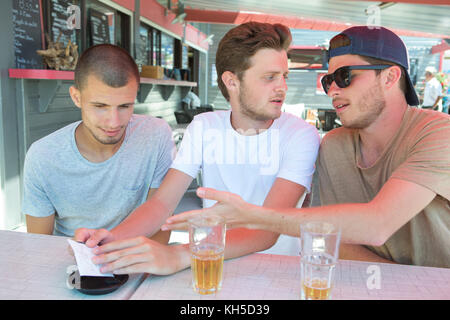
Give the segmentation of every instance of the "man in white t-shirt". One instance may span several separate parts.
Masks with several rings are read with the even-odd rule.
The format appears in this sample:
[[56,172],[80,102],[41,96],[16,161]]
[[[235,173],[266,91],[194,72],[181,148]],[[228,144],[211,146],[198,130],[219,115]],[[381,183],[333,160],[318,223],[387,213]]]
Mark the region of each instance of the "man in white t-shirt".
[[[144,237],[162,219],[154,217],[168,217],[174,210],[193,179],[201,169],[204,186],[237,193],[249,202],[267,207],[295,207],[305,192],[310,190],[320,139],[316,129],[298,117],[281,112],[287,89],[286,82],[288,71],[287,50],[292,39],[289,29],[283,25],[251,22],[239,26],[229,31],[220,42],[217,52],[216,63],[220,89],[231,106],[231,111],[210,112],[197,115],[187,129],[174,163],[154,196],[139,208],[122,223],[111,231],[82,229],[77,232],[76,239],[92,247],[102,241],[102,245],[93,251],[99,255],[93,260],[102,265],[102,272],[126,273],[143,272],[158,274],[169,274],[190,267],[190,255],[188,245],[163,246]],[[278,238],[278,233],[241,228],[227,231],[225,258],[232,258],[270,248]],[[213,202],[204,202],[205,207],[212,206]]]
[[433,67],[426,67],[425,78],[426,84],[424,90],[424,96],[423,101],[422,108],[427,109],[437,110],[438,111],[442,111],[442,102],[443,90],[442,86],[436,78],[435,75],[437,70]]

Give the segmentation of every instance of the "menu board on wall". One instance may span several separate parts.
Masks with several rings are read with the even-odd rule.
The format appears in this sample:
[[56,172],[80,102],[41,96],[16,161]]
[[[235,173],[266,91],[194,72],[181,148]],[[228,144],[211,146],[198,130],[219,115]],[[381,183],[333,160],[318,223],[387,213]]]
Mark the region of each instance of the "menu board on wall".
[[109,31],[108,16],[96,10],[90,9],[89,12],[90,34],[90,45],[94,45],[106,43],[110,43]]
[[42,36],[41,13],[40,0],[17,0],[13,2],[14,42],[16,68],[29,69],[37,69],[42,68],[42,59],[35,51],[42,49]]
[[69,29],[67,25],[67,21],[71,15],[71,12],[68,12],[68,8],[72,5],[76,5],[79,6],[79,0],[72,1],[62,0],[51,0],[51,26],[52,40],[55,41],[60,37],[59,42],[64,43],[66,46],[70,39],[72,43],[76,43],[76,29]]

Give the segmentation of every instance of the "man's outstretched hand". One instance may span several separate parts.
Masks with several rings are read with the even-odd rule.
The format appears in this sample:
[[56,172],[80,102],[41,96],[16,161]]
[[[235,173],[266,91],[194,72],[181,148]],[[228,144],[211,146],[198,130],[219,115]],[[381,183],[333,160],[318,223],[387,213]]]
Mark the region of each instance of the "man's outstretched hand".
[[188,221],[189,219],[199,215],[216,215],[221,216],[225,219],[228,229],[243,227],[251,229],[257,229],[258,227],[254,218],[254,210],[261,207],[254,206],[246,202],[238,195],[228,192],[220,191],[210,188],[197,188],[197,194],[200,198],[218,201],[215,205],[209,208],[189,211],[173,216],[167,219],[165,224],[161,228],[161,230],[188,230]]

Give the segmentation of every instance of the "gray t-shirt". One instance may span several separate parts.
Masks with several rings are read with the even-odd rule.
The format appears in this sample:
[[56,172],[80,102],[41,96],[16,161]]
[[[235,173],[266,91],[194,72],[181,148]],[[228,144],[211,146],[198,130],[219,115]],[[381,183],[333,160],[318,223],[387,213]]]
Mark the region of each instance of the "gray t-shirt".
[[100,163],[90,162],[81,155],[75,142],[75,130],[80,121],[71,124],[54,132],[32,144],[26,155],[24,169],[22,212],[30,216],[43,217],[55,214],[54,235],[72,236],[78,227],[111,229],[116,226],[136,208],[146,201],[149,188],[158,188],[171,164],[175,152],[171,129],[164,120],[142,115],[133,115],[127,127],[124,140],[118,151],[109,159]]

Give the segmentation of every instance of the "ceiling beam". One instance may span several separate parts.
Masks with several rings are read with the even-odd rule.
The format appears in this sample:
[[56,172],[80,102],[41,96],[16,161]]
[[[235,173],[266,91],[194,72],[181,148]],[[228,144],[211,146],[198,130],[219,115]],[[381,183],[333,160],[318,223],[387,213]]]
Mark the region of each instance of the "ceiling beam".
[[[293,29],[305,29],[340,32],[356,24],[337,22],[327,20],[307,18],[302,18],[268,14],[255,12],[236,11],[210,10],[190,9],[186,8],[185,11],[186,14],[185,21],[216,24],[233,24],[238,25],[243,23],[252,21],[274,23],[281,23]],[[450,34],[448,35],[436,34],[409,30],[391,29],[401,36],[408,36],[432,38],[450,38]]]

